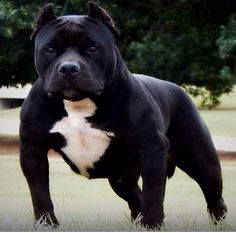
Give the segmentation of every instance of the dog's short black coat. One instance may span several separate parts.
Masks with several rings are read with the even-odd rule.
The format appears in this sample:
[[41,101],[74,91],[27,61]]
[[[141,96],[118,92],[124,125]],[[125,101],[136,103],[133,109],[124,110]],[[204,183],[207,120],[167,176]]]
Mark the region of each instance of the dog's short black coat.
[[[21,112],[20,139],[21,154],[20,158],[22,169],[29,185],[36,221],[44,214],[50,224],[50,217],[54,226],[58,225],[49,191],[48,161],[47,154],[49,149],[53,149],[59,153],[75,172],[91,178],[107,178],[113,190],[122,198],[128,202],[132,218],[136,218],[140,212],[143,216],[142,223],[151,227],[161,224],[164,217],[163,206],[166,178],[173,176],[176,165],[185,172],[199,184],[205,197],[210,215],[217,220],[221,219],[227,210],[222,197],[222,181],[220,164],[208,130],[190,99],[181,88],[174,84],[143,75],[131,74],[125,65],[114,42],[113,36],[117,31],[111,18],[104,9],[91,2],[89,6],[89,12],[87,16],[68,16],[56,17],[50,4],[45,6],[38,17],[32,38],[35,42],[35,63],[39,78],[35,83],[23,105]],[[137,183],[141,174],[143,186],[141,191]]]

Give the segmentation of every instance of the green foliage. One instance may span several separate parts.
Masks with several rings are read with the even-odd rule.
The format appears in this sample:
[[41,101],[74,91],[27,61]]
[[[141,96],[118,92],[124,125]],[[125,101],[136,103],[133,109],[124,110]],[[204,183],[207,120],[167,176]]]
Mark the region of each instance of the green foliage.
[[219,40],[218,38],[217,43],[219,47],[220,56],[223,58],[226,58],[231,56],[235,57],[236,51],[236,21],[235,16],[231,18],[227,25],[221,27],[221,30]]
[[[120,0],[100,0],[99,3],[110,12],[122,34],[118,40],[118,45],[125,60],[130,70],[136,73],[143,73],[174,82],[185,87],[190,94],[202,96],[202,104],[211,107],[218,105],[220,95],[230,92],[235,78],[236,24],[235,16],[236,4],[234,0],[221,1],[217,0],[213,2],[209,0],[148,0],[144,1]],[[36,76],[33,66],[32,45],[29,39],[33,26],[34,18],[42,1],[28,1],[24,0],[12,1],[1,0],[0,5],[0,71],[1,75],[0,85],[14,85],[18,83],[24,84],[34,81]],[[74,0],[60,1],[53,1],[57,14],[87,14],[87,0]]]
[[1,76],[0,81],[0,85],[15,85],[18,83],[25,84],[34,81],[31,79],[35,76],[32,67],[33,65],[31,51],[32,53],[32,48],[29,38],[33,24],[33,16],[32,12],[33,12],[37,9],[30,4],[26,5],[16,6],[9,1],[1,1],[0,4],[0,51],[0,72]]

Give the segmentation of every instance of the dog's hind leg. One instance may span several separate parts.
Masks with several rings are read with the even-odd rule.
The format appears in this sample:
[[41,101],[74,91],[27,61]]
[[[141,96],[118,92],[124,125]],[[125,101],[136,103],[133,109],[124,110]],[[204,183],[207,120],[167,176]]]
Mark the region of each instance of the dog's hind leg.
[[134,221],[135,220],[141,211],[141,189],[140,189],[138,184],[138,180],[140,176],[140,172],[137,170],[132,170],[134,171],[130,172],[124,176],[120,177],[111,177],[108,179],[111,186],[114,191],[117,195],[123,199],[128,202],[129,209],[131,210],[131,217]]
[[[222,219],[227,211],[227,208],[222,197],[222,182],[220,166],[217,161],[211,161],[211,163],[207,162],[206,160],[200,161],[194,158],[193,159],[194,155],[189,153],[184,155],[185,159],[181,161],[181,160],[177,161],[177,166],[186,173],[198,183],[202,190],[206,200],[207,204],[207,208],[211,217],[217,222]],[[207,153],[204,153],[205,156],[208,156]]]
[[174,153],[174,159],[177,166],[185,172],[198,183],[202,190],[206,200],[207,204],[208,211],[215,222],[215,223],[223,218],[226,212],[227,212],[227,208],[222,197],[222,179],[221,168],[219,160],[217,156],[215,148],[209,132],[205,125],[201,120],[197,114],[188,118],[183,119],[184,123],[181,121],[181,126],[175,125],[174,130],[172,128],[169,133],[169,138],[171,146],[170,148]]

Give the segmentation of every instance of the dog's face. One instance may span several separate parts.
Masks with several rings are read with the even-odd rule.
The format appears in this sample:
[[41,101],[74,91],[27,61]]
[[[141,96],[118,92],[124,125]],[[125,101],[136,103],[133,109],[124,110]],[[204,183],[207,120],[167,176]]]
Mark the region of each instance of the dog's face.
[[39,16],[33,36],[35,39],[35,65],[39,76],[45,80],[45,90],[50,95],[56,95],[71,100],[79,100],[91,96],[99,96],[102,92],[109,78],[114,70],[116,62],[115,46],[111,30],[115,30],[112,20],[104,10],[93,3],[90,3],[89,15],[83,16],[77,16],[79,15],[56,17],[54,14],[51,5],[46,5]]

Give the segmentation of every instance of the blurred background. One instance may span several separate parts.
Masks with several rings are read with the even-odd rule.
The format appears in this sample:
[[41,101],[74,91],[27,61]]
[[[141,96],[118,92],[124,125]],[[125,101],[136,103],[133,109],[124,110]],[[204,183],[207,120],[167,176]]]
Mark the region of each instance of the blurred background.
[[[170,181],[171,185],[167,190],[167,230],[229,230],[236,230],[236,186],[234,178],[236,174],[236,63],[236,0],[230,0],[102,0],[97,2],[109,12],[121,34],[116,40],[121,53],[130,71],[134,73],[142,73],[173,82],[182,86],[197,105],[203,118],[208,125],[221,160],[225,187],[224,191],[226,202],[229,207],[229,225],[223,225],[221,229],[208,226],[204,200],[197,186],[181,172],[177,170],[177,176]],[[50,1],[10,0],[0,0],[0,156],[0,207],[0,230],[26,230],[31,229],[32,211],[28,189],[18,163],[19,145],[18,129],[20,107],[37,77],[33,62],[33,42],[29,39],[34,26],[34,20],[41,6]],[[76,177],[59,158],[51,157],[49,162],[52,167],[50,177],[54,182],[51,187],[53,196],[60,200],[56,204],[60,217],[65,224],[65,230],[138,230],[117,220],[123,212],[128,213],[126,204],[115,196],[105,181],[100,182],[94,181],[93,192],[85,179]],[[52,0],[55,11],[58,16],[66,14],[86,14],[88,0]],[[74,225],[73,213],[80,209],[84,209],[77,214],[87,225]],[[99,226],[95,224],[94,228],[89,225],[91,221],[83,218],[83,213],[87,211],[87,205],[92,212],[88,213]],[[106,208],[110,215],[111,219],[104,223],[101,219]],[[84,190],[76,189],[71,192],[75,182],[80,182]],[[78,207],[73,200],[77,198],[78,193],[82,198]],[[192,207],[183,209],[183,203]],[[100,213],[100,217],[96,217],[95,213]],[[181,218],[182,214],[190,218]],[[22,225],[22,216],[24,216],[24,224]],[[176,221],[175,216],[181,216]],[[100,207],[97,200],[101,201]],[[68,222],[67,211],[70,221]],[[117,225],[111,224],[115,221]]]

